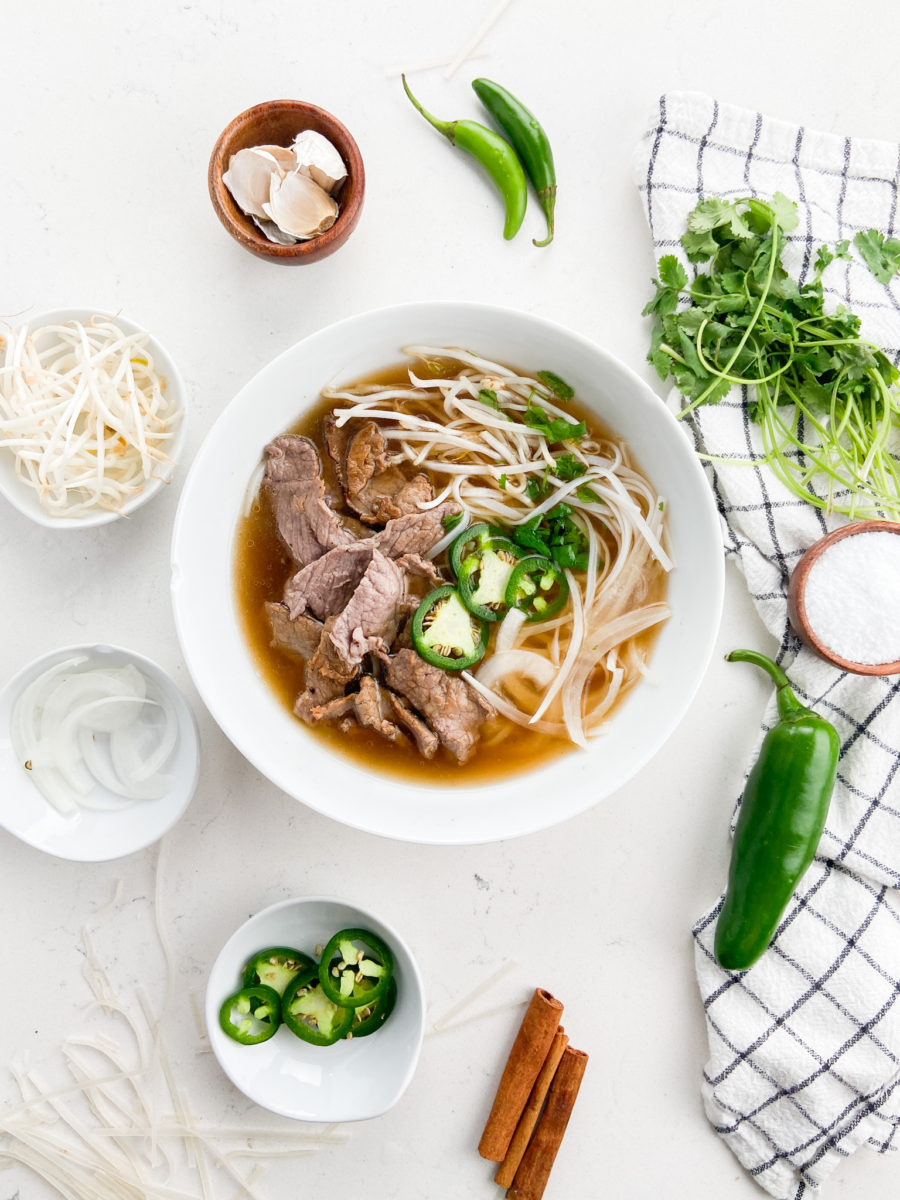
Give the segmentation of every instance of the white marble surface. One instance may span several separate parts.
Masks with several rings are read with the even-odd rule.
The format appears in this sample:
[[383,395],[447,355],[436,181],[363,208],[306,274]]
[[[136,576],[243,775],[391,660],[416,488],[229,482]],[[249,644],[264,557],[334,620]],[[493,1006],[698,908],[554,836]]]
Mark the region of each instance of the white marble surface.
[[[414,77],[421,98],[442,116],[478,116],[467,81],[481,72],[501,80],[537,108],[553,137],[561,183],[556,244],[542,252],[526,240],[541,227],[534,209],[516,243],[502,242],[500,209],[488,184],[414,115],[386,67],[456,52],[494,4],[343,0],[331,6],[225,0],[5,4],[0,56],[3,219],[0,240],[0,313],[8,317],[78,303],[121,312],[151,328],[178,359],[192,396],[188,459],[235,390],[280,350],[339,316],[415,297],[472,298],[538,311],[593,337],[642,372],[646,333],[639,315],[653,265],[629,158],[661,90],[687,86],[833,132],[897,137],[896,89],[879,46],[894,44],[900,13],[884,0],[852,18],[843,2],[722,4],[714,0],[653,0],[614,7],[576,0],[562,6],[515,0],[483,44],[487,57],[465,66],[450,84],[438,70]],[[692,973],[691,921],[714,900],[726,872],[727,822],[766,692],[759,677],[716,661],[675,738],[629,786],[586,815],[540,835],[488,847],[440,849],[390,843],[336,826],[279,793],[242,760],[212,723],[192,689],[176,642],[168,596],[168,544],[183,471],[169,492],[131,520],[85,534],[48,533],[4,505],[0,511],[0,678],[53,646],[101,638],[137,649],[168,667],[196,705],[205,756],[200,787],[187,815],[157,850],[100,866],[54,861],[0,832],[4,960],[0,1061],[26,1058],[52,1076],[60,1041],[96,1021],[83,975],[82,927],[90,925],[97,955],[124,996],[142,984],[158,1006],[166,995],[164,964],[151,916],[159,852],[161,918],[176,963],[166,1037],[191,1108],[204,1119],[262,1124],[198,1045],[189,1001],[225,939],[248,914],[292,894],[336,893],[358,898],[404,930],[422,965],[434,1019],[509,959],[516,964],[481,1007],[488,1011],[544,985],[567,1000],[567,1028],[592,1061],[547,1197],[692,1200],[699,1196],[747,1200],[761,1194],[706,1124],[697,1091],[706,1038]],[[340,116],[357,137],[368,168],[368,193],[360,227],[338,255],[312,267],[282,270],[247,256],[218,227],[206,195],[205,164],[220,127],[249,104],[283,95],[313,100]],[[255,1186],[258,1198],[365,1184],[368,1196],[443,1200],[496,1194],[474,1146],[520,1009],[510,1007],[426,1040],[419,1070],[407,1096],[383,1119],[352,1128],[350,1141],[289,1165],[263,1160]],[[863,1150],[834,1174],[831,1194],[857,1200],[896,1196],[898,1165]],[[767,643],[738,579],[729,577],[720,648]],[[52,1194],[17,1166],[0,1174],[0,1200]],[[214,1200],[232,1200],[235,1183],[215,1175]],[[102,911],[119,879],[122,893],[113,908]],[[15,1093],[0,1075],[0,1099]]]

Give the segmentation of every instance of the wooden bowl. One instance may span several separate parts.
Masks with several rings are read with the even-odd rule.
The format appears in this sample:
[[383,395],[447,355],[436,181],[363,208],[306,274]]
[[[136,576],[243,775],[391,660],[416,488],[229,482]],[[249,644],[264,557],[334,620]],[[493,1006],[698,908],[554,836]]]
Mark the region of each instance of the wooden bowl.
[[900,660],[888,663],[862,664],[842,658],[822,642],[810,625],[805,602],[805,593],[810,571],[822,554],[837,542],[847,537],[878,532],[887,532],[900,535],[900,523],[883,520],[855,521],[833,531],[813,544],[800,559],[791,576],[788,593],[788,616],[791,624],[803,642],[827,661],[843,670],[860,675],[876,676],[900,674]]
[[[256,256],[271,262],[290,264],[315,262],[331,254],[345,242],[359,221],[365,190],[365,170],[357,144],[345,126],[328,112],[314,105],[294,100],[278,100],[259,104],[242,113],[229,123],[218,138],[210,159],[208,171],[208,186],[214,210],[225,229],[239,244]],[[348,176],[336,197],[339,207],[339,216],[331,228],[315,238],[286,246],[271,243],[249,217],[240,210],[222,179],[233,154],[242,149],[267,144],[289,146],[297,134],[304,129],[311,129],[327,137],[339,152],[348,171]]]

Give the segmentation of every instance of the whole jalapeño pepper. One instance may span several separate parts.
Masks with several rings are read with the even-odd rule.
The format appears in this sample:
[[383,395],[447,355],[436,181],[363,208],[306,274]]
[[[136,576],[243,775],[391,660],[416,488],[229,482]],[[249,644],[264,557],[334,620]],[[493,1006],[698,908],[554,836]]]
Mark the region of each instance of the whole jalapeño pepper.
[[557,183],[553,155],[547,134],[532,112],[505,88],[485,78],[477,78],[471,84],[479,98],[509,138],[518,154],[533,185],[547,222],[547,236],[542,240],[533,239],[533,244],[539,247],[547,245],[552,241],[554,233],[554,214],[557,190]]
[[829,722],[801,704],[792,691],[786,674],[770,659],[755,651],[737,650],[726,656],[728,661],[749,662],[764,669],[775,682],[779,721],[766,735],[757,760],[748,777],[735,830],[727,889],[715,932],[715,955],[720,966],[731,971],[743,971],[752,966],[768,947],[795,888],[812,861],[824,827],[835,781],[840,748],[839,734]]
[[403,86],[412,104],[433,127],[451,142],[470,154],[486,169],[500,192],[505,204],[504,238],[512,239],[520,228],[525,214],[527,199],[527,183],[523,168],[514,150],[506,140],[488,128],[476,122],[467,120],[442,121],[426,111],[409,89],[405,76],[401,76]]

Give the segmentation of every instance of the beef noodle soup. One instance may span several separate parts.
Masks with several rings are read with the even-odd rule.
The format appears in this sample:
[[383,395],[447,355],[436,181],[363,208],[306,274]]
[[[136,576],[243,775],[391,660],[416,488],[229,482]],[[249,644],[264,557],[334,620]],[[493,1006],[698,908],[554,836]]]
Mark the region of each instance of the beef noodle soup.
[[426,782],[472,782],[523,771],[597,738],[616,705],[645,674],[654,635],[670,611],[663,600],[669,559],[665,549],[664,502],[632,461],[627,446],[586,414],[562,379],[549,371],[524,374],[456,348],[409,347],[410,363],[322,394],[319,405],[268,447],[237,532],[235,565],[238,605],[246,636],[263,675],[287,708],[335,748],[376,768]]

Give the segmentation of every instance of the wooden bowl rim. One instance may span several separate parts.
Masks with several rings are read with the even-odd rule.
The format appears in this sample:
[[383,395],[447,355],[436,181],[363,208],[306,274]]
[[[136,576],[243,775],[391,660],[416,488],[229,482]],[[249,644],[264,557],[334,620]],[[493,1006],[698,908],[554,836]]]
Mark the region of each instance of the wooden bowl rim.
[[873,532],[887,532],[900,535],[900,523],[886,520],[857,520],[832,531],[812,544],[801,557],[791,575],[788,591],[788,617],[800,639],[822,658],[843,670],[863,676],[883,676],[900,674],[900,659],[888,663],[864,664],[845,659],[833,652],[813,631],[808,618],[805,602],[805,589],[811,569],[827,549],[845,538]]
[[[291,262],[321,258],[337,249],[354,229],[359,217],[365,190],[365,168],[357,143],[345,125],[327,110],[308,102],[288,99],[261,102],[241,112],[228,123],[218,137],[211,153],[208,170],[208,188],[213,207],[224,228],[244,247],[261,258]],[[348,177],[343,189],[348,195],[346,203],[339,202],[339,214],[333,226],[315,238],[286,246],[270,242],[237,207],[222,181],[230,142],[257,117],[272,116],[275,112],[296,113],[299,118],[312,118],[335,135],[331,138],[347,167]],[[297,130],[308,127],[301,124]]]

